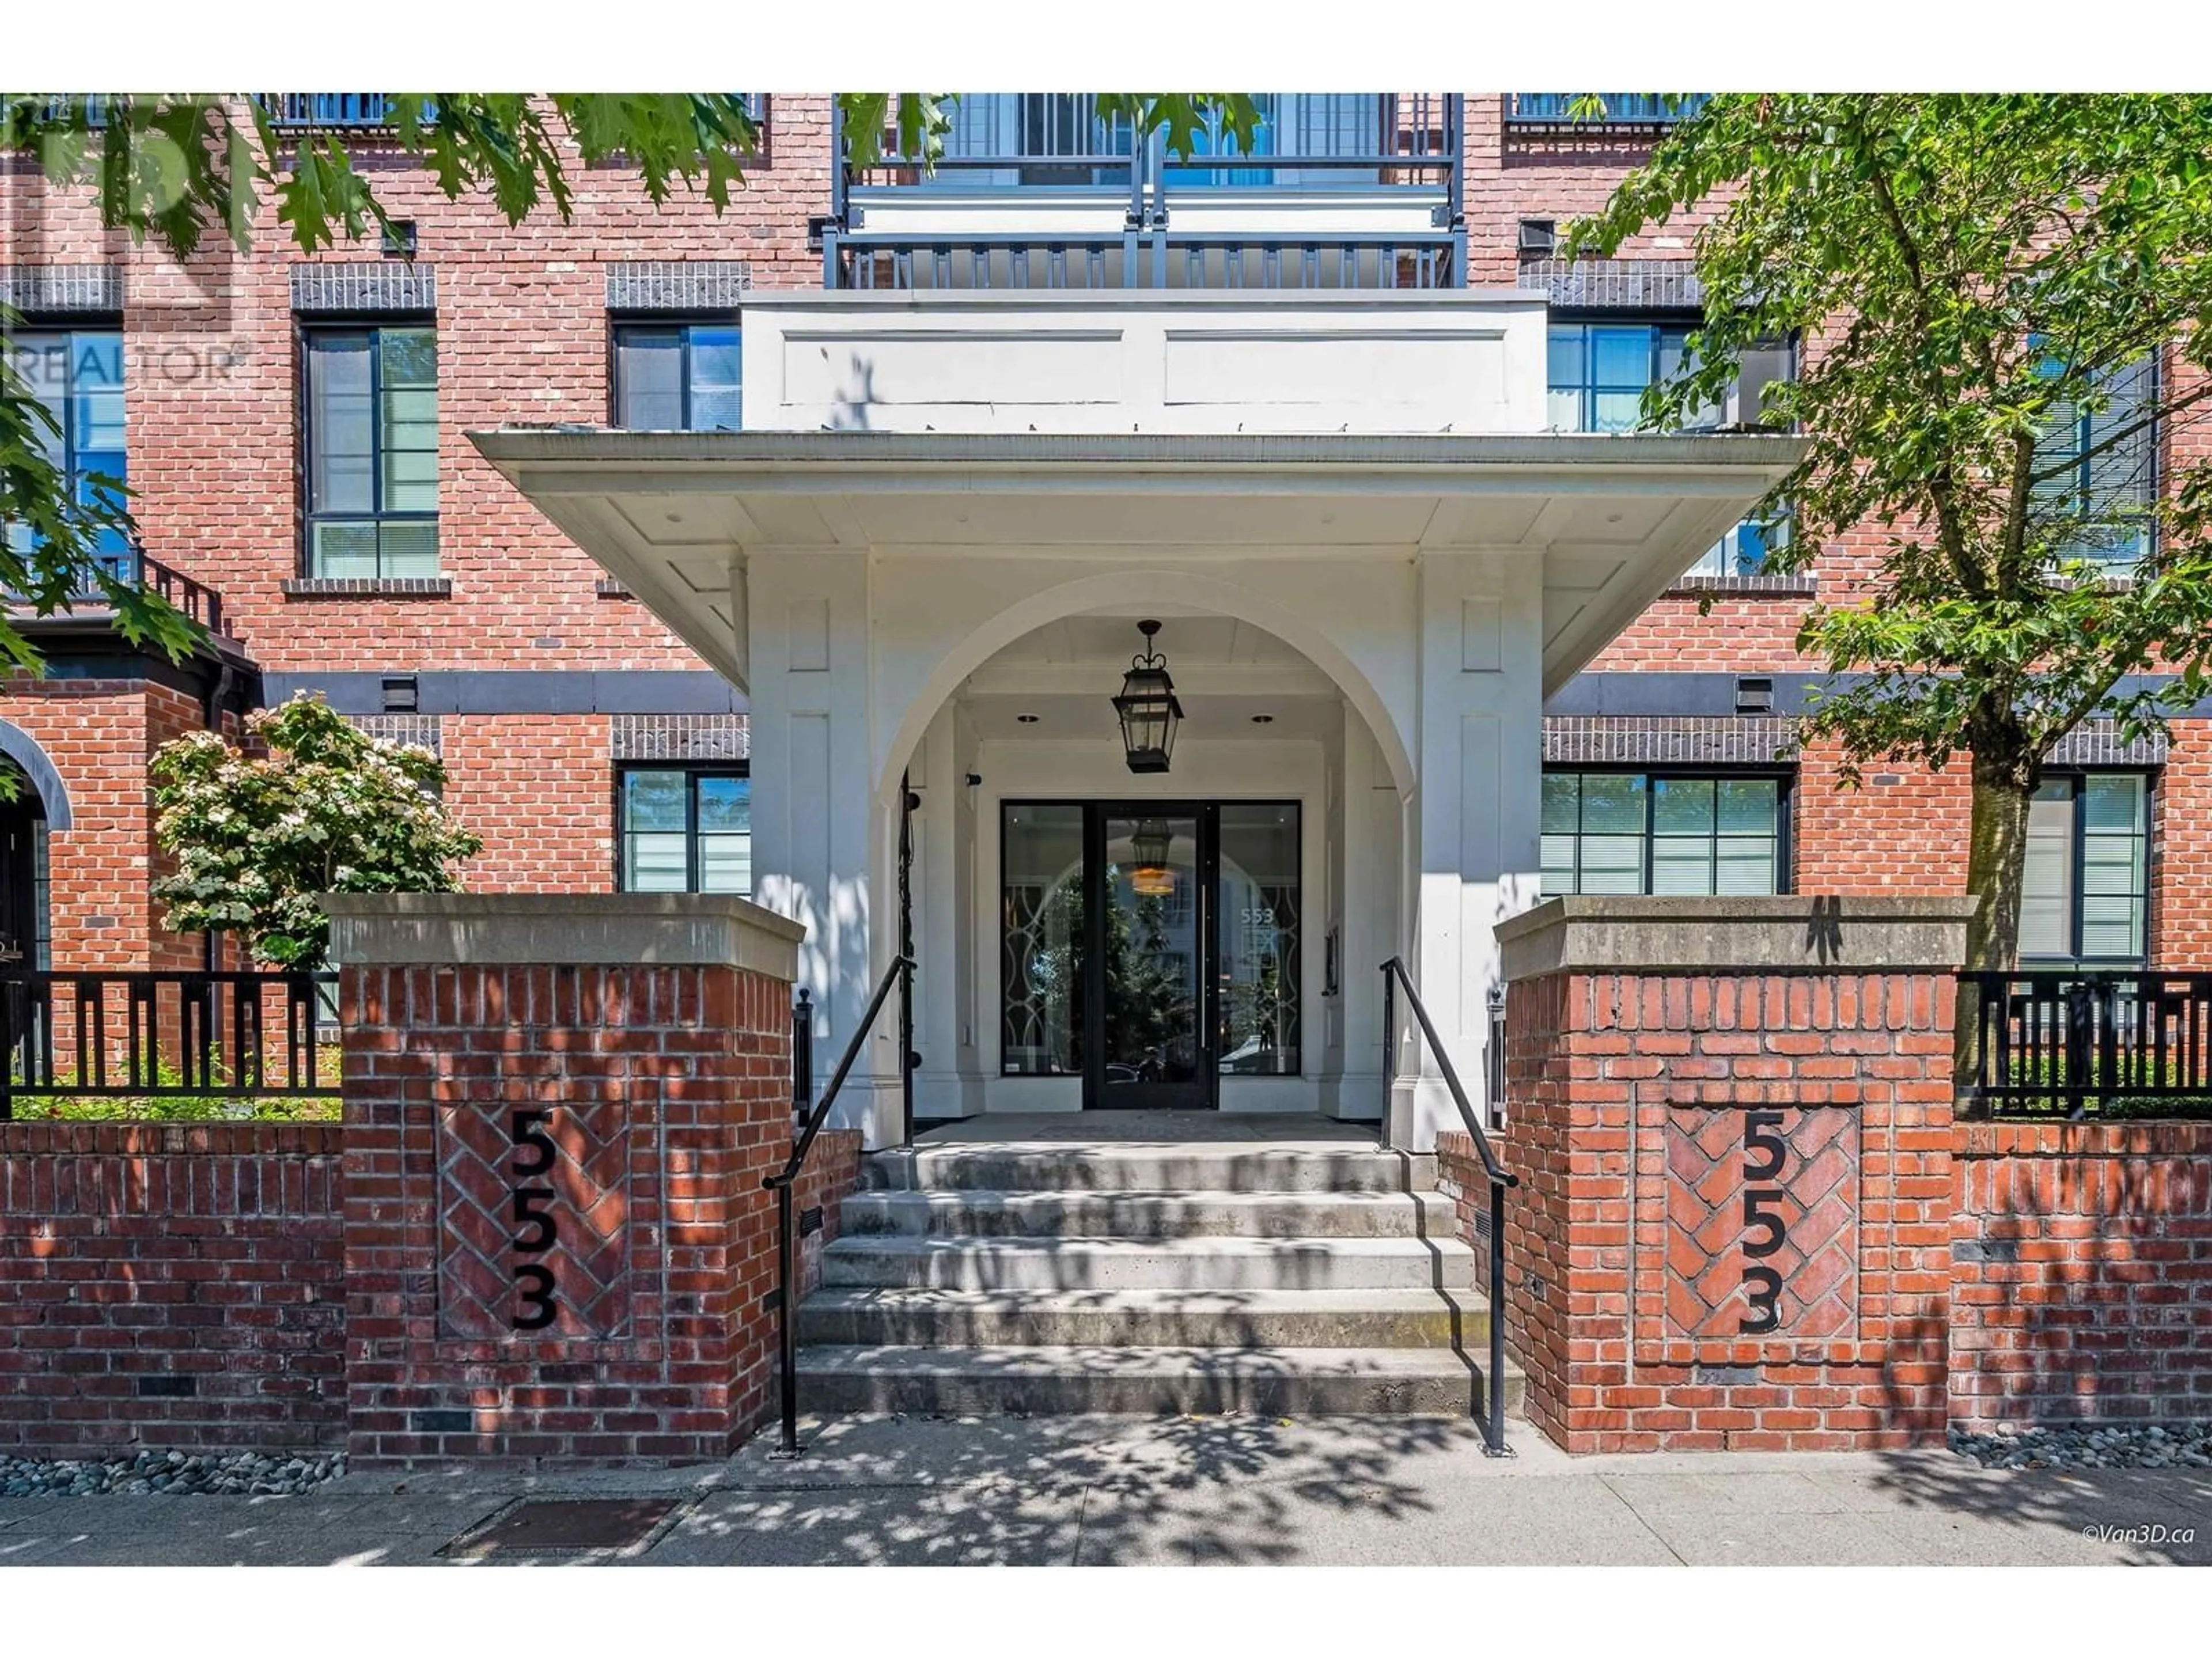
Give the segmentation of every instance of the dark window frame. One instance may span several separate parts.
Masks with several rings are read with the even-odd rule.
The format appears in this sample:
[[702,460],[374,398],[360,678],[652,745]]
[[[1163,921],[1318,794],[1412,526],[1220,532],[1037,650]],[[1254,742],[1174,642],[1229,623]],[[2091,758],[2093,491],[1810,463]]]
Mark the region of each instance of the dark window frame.
[[[118,394],[123,398],[124,432],[123,443],[124,476],[118,481],[128,488],[131,455],[130,341],[120,313],[100,311],[57,313],[34,311],[19,313],[20,321],[0,333],[0,349],[19,349],[21,342],[58,337],[72,339],[79,335],[112,335],[117,338],[121,379]],[[91,472],[80,465],[75,453],[75,431],[65,401],[75,395],[75,363],[73,349],[70,360],[70,389],[64,392],[61,441],[64,458],[62,469],[74,499],[82,501]],[[100,556],[125,561],[131,557],[129,549],[112,550]],[[0,519],[0,535],[5,535],[6,521]]]
[[[2159,552],[2160,524],[2156,509],[2166,482],[2164,448],[2168,428],[2160,406],[2166,387],[2166,353],[2162,347],[2148,354],[2142,400],[2149,407],[2152,417],[2133,441],[2142,443],[2144,478],[2142,491],[2146,510],[2140,529],[2141,550],[2125,556],[2077,545],[2061,551],[2060,558],[2081,558],[2093,564],[2106,566],[2112,576],[2122,577]],[[2094,494],[2093,470],[2097,462],[2087,453],[2094,446],[2094,414],[2077,409],[2073,417],[2074,441],[2070,464],[2075,474],[2073,489],[2086,503]],[[2039,454],[2031,464],[2039,471],[2045,461]]]
[[[1663,331],[1672,328],[1692,332],[1701,324],[1702,313],[1691,310],[1628,309],[1614,312],[1586,307],[1555,307],[1547,320],[1547,410],[1554,389],[1550,375],[1549,352],[1552,331],[1558,328],[1643,327],[1650,330],[1646,387],[1657,382]],[[1770,520],[1757,522],[1748,516],[1730,526],[1698,562],[1699,565],[1748,524],[1757,523],[1771,548],[1787,547],[1795,534],[1794,515],[1786,510]],[[1680,580],[1692,583],[1718,580],[1789,582],[1791,579],[1773,575],[1762,560],[1757,568],[1711,571],[1693,566]],[[1577,432],[1595,433],[1601,429],[1593,422],[1598,391],[1593,374],[1585,371],[1577,392],[1582,400]],[[1777,344],[1787,355],[1786,380],[1795,382],[1803,368],[1802,338],[1794,333]],[[1582,360],[1587,371],[1593,361],[1585,331]],[[1692,434],[1706,428],[1683,428]]]
[[[624,810],[624,781],[632,774],[655,772],[682,773],[685,777],[685,893],[702,893],[702,848],[698,803],[700,781],[703,778],[743,779],[747,783],[748,828],[746,834],[749,848],[754,836],[750,823],[750,762],[746,760],[701,762],[635,760],[616,763],[612,772],[611,807],[614,827],[613,847],[613,884],[617,892],[667,890],[634,889],[628,885],[629,829]],[[753,884],[749,878],[747,891],[732,896],[750,898]],[[669,834],[672,831],[646,831],[649,834]]]
[[[626,310],[609,312],[605,341],[609,425],[616,430],[646,429],[628,428],[622,422],[623,392],[621,367],[622,337],[629,331],[687,331],[702,327],[733,328],[739,336],[740,370],[740,420],[744,387],[742,382],[743,318],[741,310],[684,310],[660,312]],[[681,401],[684,431],[720,431],[732,428],[697,428],[690,426],[692,398],[692,356],[687,337],[681,352]]]
[[[2152,928],[2157,849],[2156,823],[2162,771],[2142,766],[2080,765],[2045,767],[2040,783],[2066,782],[2072,787],[2069,859],[2069,902],[2067,925],[2070,953],[2057,954],[2019,952],[2021,968],[2058,968],[2077,965],[2094,969],[2120,970],[2145,968],[2153,957]],[[2088,779],[2100,776],[2126,776],[2143,780],[2143,854],[2142,880],[2142,951],[2134,956],[2090,956],[2082,954],[2087,827],[2081,805]],[[2025,868],[2021,898],[2026,898]]]
[[[1784,765],[1702,766],[1691,764],[1599,763],[1547,763],[1541,769],[1543,775],[1620,775],[1661,779],[1732,781],[1777,780],[1779,785],[1776,811],[1777,896],[1795,893],[1796,813],[1799,769]],[[1652,887],[1655,793],[1645,791],[1644,825],[1638,834],[1643,843],[1639,896],[1650,896]],[[1583,838],[1578,807],[1577,842]],[[1578,889],[1581,862],[1578,852],[1577,864]]]
[[[296,524],[295,566],[299,578],[309,580],[326,580],[314,568],[314,524],[318,518],[358,520],[365,516],[397,522],[441,522],[444,506],[431,513],[359,514],[317,514],[313,506],[314,428],[311,360],[313,340],[321,336],[366,332],[373,336],[385,330],[428,330],[435,337],[441,335],[434,312],[392,312],[295,313],[293,331],[295,367],[295,437]],[[372,401],[381,391],[381,351],[372,346]],[[442,463],[443,395],[446,368],[440,339],[439,375],[441,448],[437,452]],[[380,432],[372,475],[379,498],[382,494]],[[445,544],[441,535],[438,543],[438,579],[446,577]],[[380,572],[374,580],[392,580]]]

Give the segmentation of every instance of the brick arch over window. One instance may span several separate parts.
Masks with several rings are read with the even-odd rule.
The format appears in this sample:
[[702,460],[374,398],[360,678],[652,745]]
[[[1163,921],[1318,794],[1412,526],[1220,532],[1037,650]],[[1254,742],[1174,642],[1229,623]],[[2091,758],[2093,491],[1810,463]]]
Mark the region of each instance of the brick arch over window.
[[56,768],[40,744],[28,733],[9,721],[0,719],[0,752],[13,761],[27,779],[40,798],[49,830],[65,830],[71,827],[71,812],[67,790]]

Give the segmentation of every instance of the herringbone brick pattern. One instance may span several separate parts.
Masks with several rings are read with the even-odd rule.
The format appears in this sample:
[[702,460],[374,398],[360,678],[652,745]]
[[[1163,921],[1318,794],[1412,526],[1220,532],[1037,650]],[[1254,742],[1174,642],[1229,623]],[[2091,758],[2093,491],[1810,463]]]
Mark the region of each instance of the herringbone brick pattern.
[[[520,1269],[533,1265],[544,1272],[552,1322],[539,1333],[546,1338],[609,1339],[629,1335],[630,1272],[629,1138],[623,1117],[555,1107],[541,1129],[561,1152],[542,1172],[532,1148],[517,1146],[511,1109],[469,1103],[444,1109],[439,1121],[440,1254],[438,1269],[438,1324],[441,1337],[495,1341],[513,1335],[535,1298],[519,1294]],[[533,1219],[518,1215],[518,1194],[529,1194]]]
[[[1761,1180],[1770,1161],[1746,1147],[1747,1112],[1691,1109],[1669,1114],[1667,1152],[1668,1174],[1666,1306],[1669,1336],[1693,1339],[1761,1334],[1775,1338],[1846,1338],[1855,1331],[1857,1314],[1858,1175],[1857,1114],[1842,1108],[1774,1113],[1786,1121],[1778,1133],[1785,1150],[1778,1171]],[[1771,1325],[1759,1305],[1759,1270],[1771,1274],[1776,1284]],[[1747,1199],[1775,1220],[1772,1227],[1747,1219]]]

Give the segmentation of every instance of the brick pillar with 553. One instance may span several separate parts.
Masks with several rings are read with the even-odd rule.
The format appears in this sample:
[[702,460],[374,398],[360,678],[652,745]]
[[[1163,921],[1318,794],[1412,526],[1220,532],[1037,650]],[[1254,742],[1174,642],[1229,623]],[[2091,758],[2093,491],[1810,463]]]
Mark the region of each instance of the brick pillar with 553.
[[1507,1220],[1509,1333],[1526,1370],[1528,1416],[1553,1439],[1573,1451],[1711,1448],[1838,1449],[1941,1443],[1944,1433],[1953,1142],[1953,975],[1964,957],[1966,899],[1788,896],[1751,898],[1578,897],[1550,901],[1498,927],[1507,995],[1505,1160],[1523,1179]]
[[723,1457],[769,1407],[775,1275],[773,1203],[761,1180],[789,1153],[791,994],[800,927],[740,899],[677,895],[457,895],[332,897],[333,954],[343,967],[349,1448],[364,1461],[489,1457],[547,1462],[674,1462]]

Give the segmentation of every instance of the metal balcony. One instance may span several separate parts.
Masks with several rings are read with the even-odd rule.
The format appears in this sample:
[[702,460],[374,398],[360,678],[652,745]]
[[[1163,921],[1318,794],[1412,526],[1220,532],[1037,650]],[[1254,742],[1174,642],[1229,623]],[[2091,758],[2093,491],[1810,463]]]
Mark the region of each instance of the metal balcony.
[[1201,137],[1196,155],[1170,155],[1160,133],[1138,143],[1126,125],[1104,120],[1088,94],[995,94],[963,97],[934,170],[894,153],[865,170],[853,167],[842,128],[836,130],[831,210],[820,229],[825,286],[836,289],[1430,289],[1465,283],[1462,201],[1463,101],[1458,94],[1266,94],[1261,129],[1247,149],[1221,148]]

